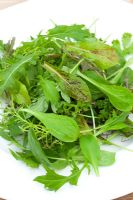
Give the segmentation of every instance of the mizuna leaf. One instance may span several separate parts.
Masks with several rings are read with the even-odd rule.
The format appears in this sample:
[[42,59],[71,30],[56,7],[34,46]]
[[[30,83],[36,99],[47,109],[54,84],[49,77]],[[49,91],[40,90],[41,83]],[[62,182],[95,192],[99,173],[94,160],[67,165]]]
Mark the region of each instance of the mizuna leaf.
[[30,62],[32,59],[33,55],[29,55],[31,56],[25,56],[18,62],[12,65],[11,67],[0,72],[0,94],[2,94],[9,86],[10,88],[10,85],[14,79],[14,77],[17,71],[26,63]]
[[11,150],[10,151],[11,153],[16,160],[20,160],[24,162],[27,166],[34,168],[38,168],[39,167],[39,163],[34,159],[33,155],[28,155],[28,152],[25,153],[21,152],[15,152]]
[[34,181],[36,181],[40,183],[44,184],[44,185],[47,189],[56,191],[61,188],[64,184],[68,182],[73,185],[77,185],[77,182],[79,177],[81,173],[84,168],[84,167],[80,169],[78,167],[74,167],[70,175],[69,176],[65,176],[58,174],[52,170],[51,169],[47,169],[47,171],[46,175],[42,176],[39,176],[34,179]]
[[61,187],[67,182],[69,181],[69,177],[67,176],[60,175],[56,173],[52,170],[47,170],[49,171],[45,174],[47,175],[41,176],[39,176],[34,179],[34,181],[36,181],[42,184],[44,184],[47,189],[56,191]]
[[70,40],[71,38],[76,40],[78,41],[83,40],[90,37],[92,35],[87,28],[83,25],[79,25],[73,24],[75,25],[69,25],[71,26],[65,25],[60,25],[56,26],[53,28],[48,30],[48,35],[49,37],[53,37],[63,39],[68,39]]
[[79,136],[79,128],[76,122],[73,118],[67,116],[54,114],[50,113],[45,113],[29,110],[31,109],[23,109],[22,111],[29,113],[33,115],[44,124],[51,134],[55,137],[62,141],[67,142],[73,142],[77,140]]

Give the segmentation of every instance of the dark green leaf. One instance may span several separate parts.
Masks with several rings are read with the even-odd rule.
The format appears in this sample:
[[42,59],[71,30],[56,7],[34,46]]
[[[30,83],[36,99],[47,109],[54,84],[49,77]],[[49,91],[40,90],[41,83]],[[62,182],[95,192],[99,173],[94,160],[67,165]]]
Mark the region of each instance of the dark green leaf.
[[38,168],[39,167],[39,163],[36,161],[32,155],[28,155],[27,151],[26,153],[19,152],[15,152],[11,150],[10,151],[11,153],[16,160],[20,160],[24,162],[24,164],[25,162],[27,166],[34,168]]
[[110,130],[117,130],[122,129],[127,127],[127,124],[125,123],[125,119],[128,117],[129,113],[124,113],[124,112],[120,114],[121,115],[115,116],[113,117],[108,119],[103,126],[97,133],[97,135],[102,134],[100,133],[104,133]]
[[30,148],[30,149],[32,152],[34,156],[39,163],[45,164],[45,163],[49,165],[50,165],[50,163],[41,146],[35,135],[34,131],[32,130],[30,130],[28,134],[28,141]]

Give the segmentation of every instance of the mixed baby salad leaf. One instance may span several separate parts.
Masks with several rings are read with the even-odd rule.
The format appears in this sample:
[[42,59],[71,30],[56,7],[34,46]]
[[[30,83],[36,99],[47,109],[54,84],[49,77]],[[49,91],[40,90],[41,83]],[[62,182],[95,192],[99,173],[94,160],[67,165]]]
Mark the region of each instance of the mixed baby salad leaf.
[[[67,182],[76,186],[80,175],[85,168],[89,171],[94,169],[96,175],[99,175],[99,166],[105,166],[112,165],[115,161],[115,152],[108,151],[104,150],[104,144],[112,145],[111,138],[121,135],[129,139],[133,137],[133,123],[129,116],[133,111],[133,71],[130,67],[133,62],[133,35],[129,33],[123,34],[121,41],[115,39],[110,46],[103,40],[97,38],[95,34],[90,32],[84,25],[73,25],[69,26],[63,25],[56,26],[51,29],[44,35],[40,33],[36,38],[31,37],[30,41],[21,43],[17,48],[13,48],[14,38],[6,44],[0,40],[0,90],[1,102],[5,102],[6,106],[3,110],[2,119],[0,123],[0,136],[7,140],[13,145],[17,146],[18,151],[10,150],[15,159],[22,161],[30,167],[36,168],[42,165],[47,174],[36,177],[34,180],[44,185],[47,189],[56,191]],[[57,172],[68,166],[72,169],[69,176],[65,176]]]

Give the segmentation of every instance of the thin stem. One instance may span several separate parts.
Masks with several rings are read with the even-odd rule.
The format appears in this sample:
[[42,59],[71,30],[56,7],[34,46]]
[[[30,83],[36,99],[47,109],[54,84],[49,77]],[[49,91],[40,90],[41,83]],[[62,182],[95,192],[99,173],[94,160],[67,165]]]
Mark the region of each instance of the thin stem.
[[103,69],[102,74],[105,80],[107,79],[106,74],[105,76],[105,71]]
[[[92,116],[87,115],[83,114],[79,114],[77,115],[83,116],[88,118],[92,118]],[[93,116],[96,118],[99,118],[95,116]]]
[[52,40],[61,50],[61,46],[56,40],[56,38],[52,38]]
[[84,60],[85,59],[81,59],[70,71],[70,74],[72,74],[78,67]]
[[61,63],[60,63],[59,67],[60,69],[63,65],[65,59],[67,55],[65,52],[62,57]]
[[128,151],[133,152],[133,150],[132,149],[128,149],[128,148],[117,144],[109,141],[110,140],[105,140],[106,143],[112,145],[117,146],[115,147],[121,148]]
[[124,67],[119,69],[120,70],[115,71],[114,73],[107,77],[107,80],[113,77],[119,73],[120,73],[126,68],[126,64]]
[[53,68],[47,63],[45,62],[43,67],[49,71],[55,74],[62,80],[68,84],[69,84],[63,76],[57,71]]
[[94,113],[91,105],[90,108],[92,117],[93,127],[94,136],[96,134],[95,129],[96,129],[95,118]]

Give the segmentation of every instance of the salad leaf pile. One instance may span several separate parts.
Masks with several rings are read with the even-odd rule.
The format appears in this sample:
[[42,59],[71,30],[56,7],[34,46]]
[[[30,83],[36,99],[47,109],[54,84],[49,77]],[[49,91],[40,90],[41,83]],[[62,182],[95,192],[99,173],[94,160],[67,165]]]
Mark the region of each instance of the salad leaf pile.
[[[2,119],[0,123],[0,136],[7,140],[18,148],[18,151],[10,150],[11,154],[18,160],[22,161],[31,168],[38,168],[41,164],[44,168],[44,175],[35,178],[34,180],[43,184],[49,190],[57,190],[68,182],[73,185],[77,184],[79,176],[86,167],[90,173],[90,168],[95,171],[96,175],[99,175],[99,166],[107,166],[115,163],[115,153],[103,150],[104,144],[113,145],[111,138],[121,135],[130,139],[133,135],[133,123],[129,117],[133,110],[133,71],[130,67],[133,62],[133,35],[129,33],[124,33],[121,41],[115,39],[110,46],[103,40],[97,38],[95,34],[90,32],[84,25],[76,25],[69,25],[71,26],[59,25],[51,29],[44,35],[40,33],[35,38],[31,37],[29,41],[23,42],[16,48],[14,48],[14,38],[7,43],[0,41],[0,92],[1,100],[7,104],[3,111]],[[69,165],[71,171],[69,176],[61,175],[59,170],[63,169]]]

